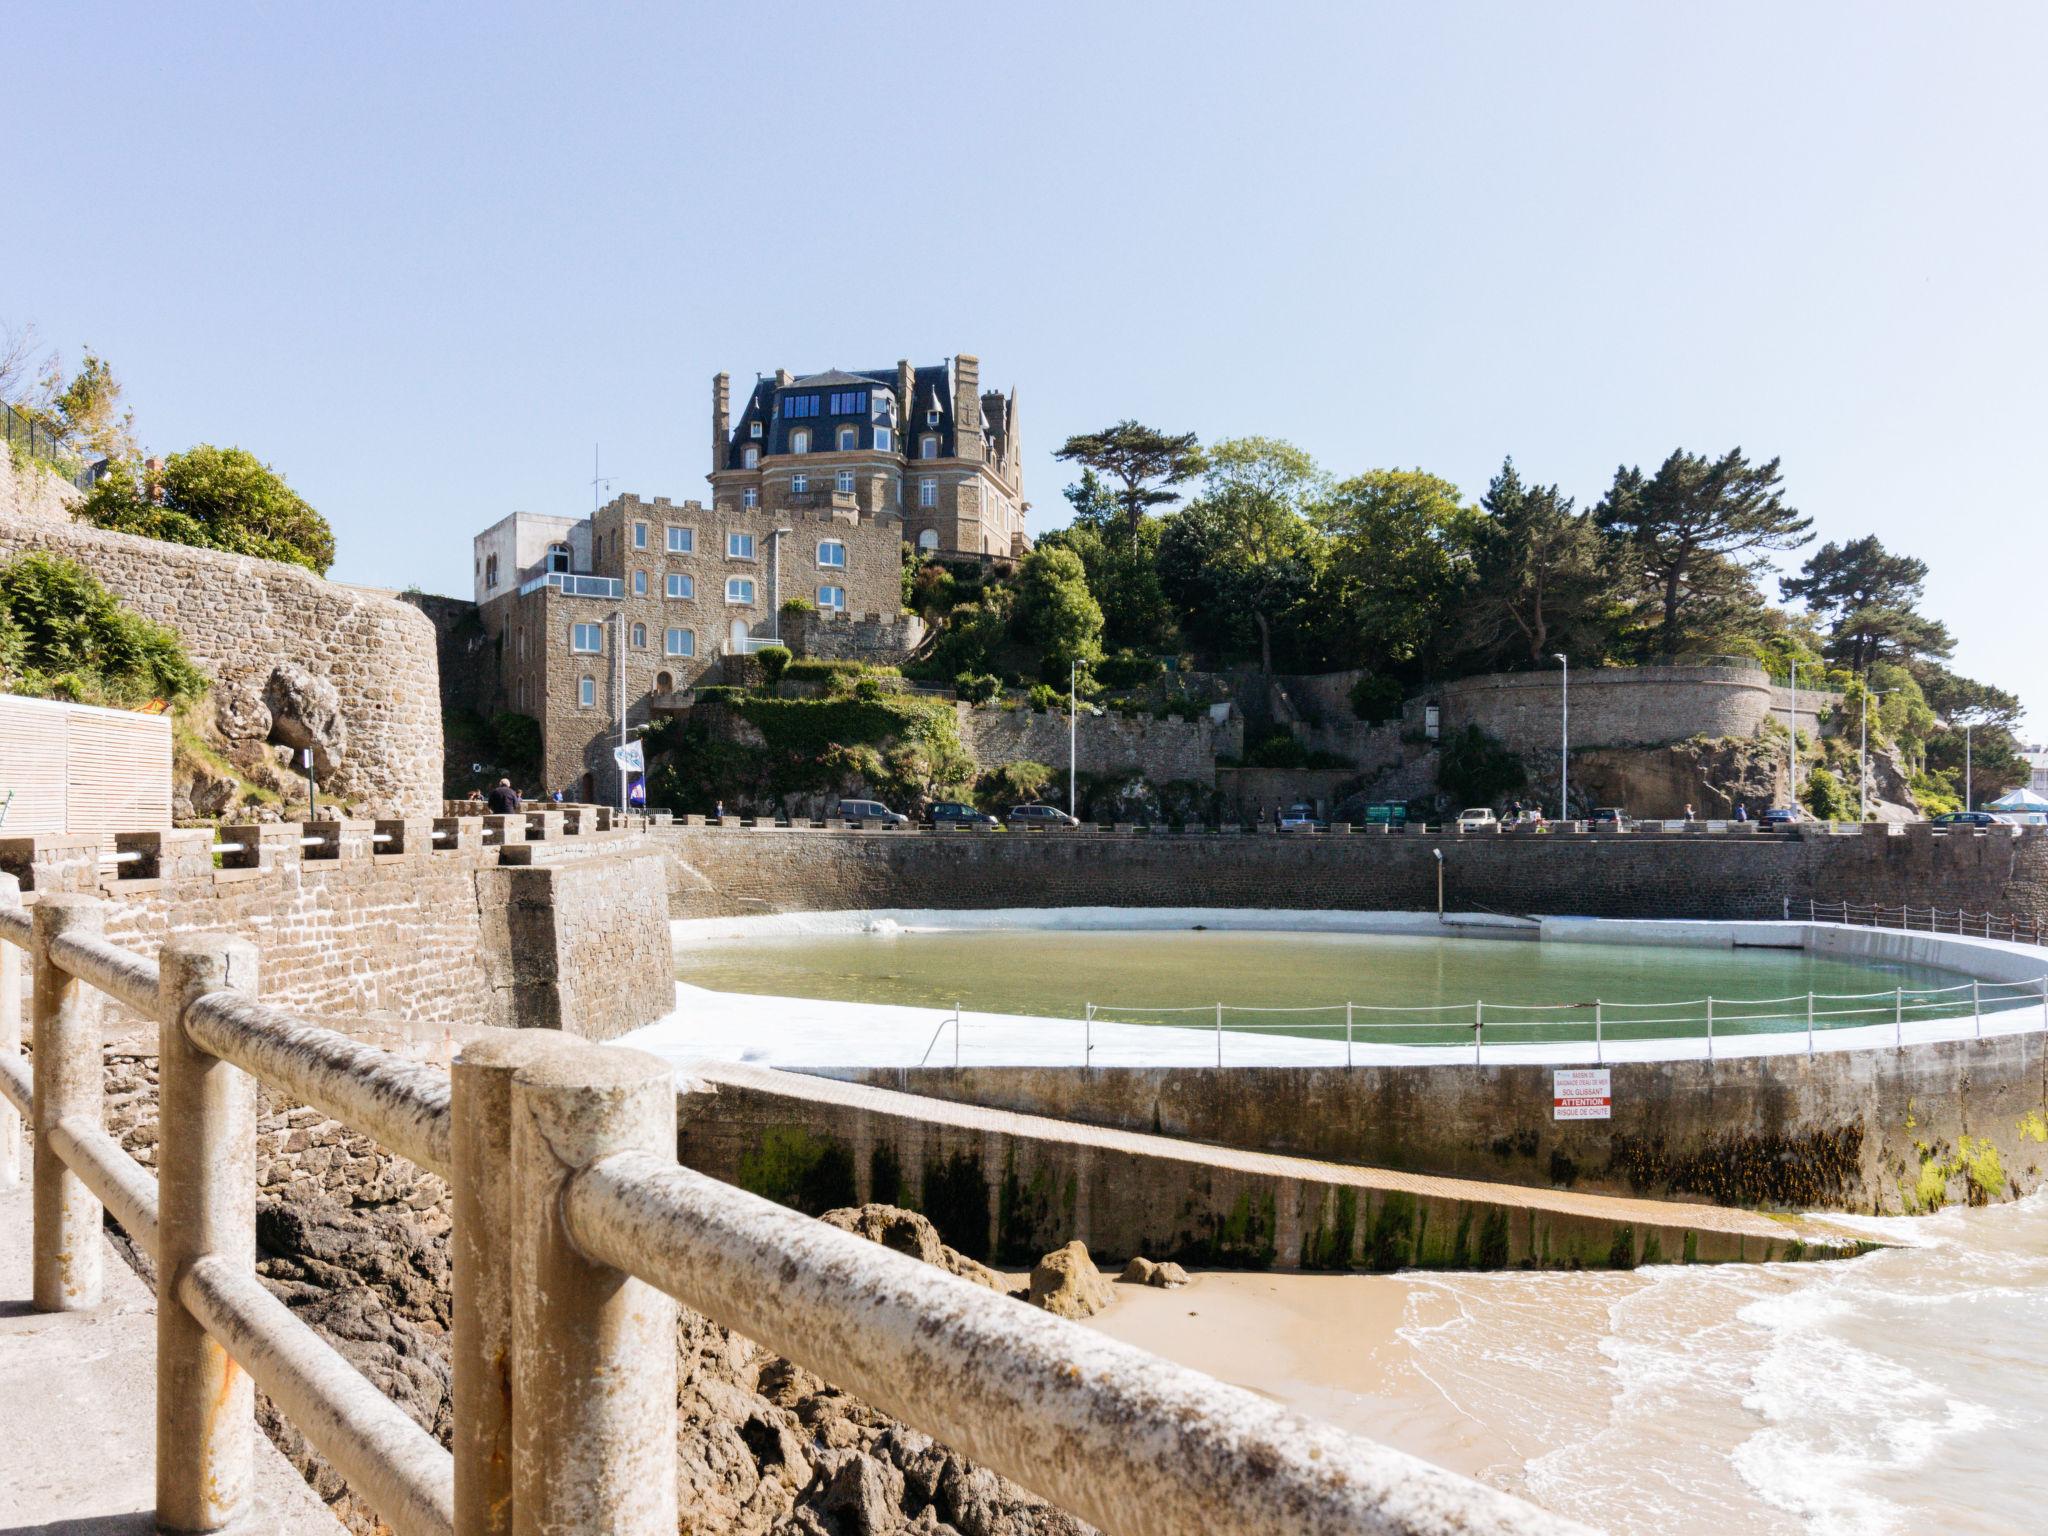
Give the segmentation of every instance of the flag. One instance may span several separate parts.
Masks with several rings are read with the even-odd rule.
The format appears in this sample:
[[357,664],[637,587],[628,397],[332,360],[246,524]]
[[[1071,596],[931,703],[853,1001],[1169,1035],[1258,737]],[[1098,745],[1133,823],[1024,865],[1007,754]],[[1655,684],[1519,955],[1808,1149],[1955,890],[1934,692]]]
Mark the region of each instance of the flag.
[[623,770],[635,772],[645,772],[642,742],[635,740],[613,749],[613,756],[616,764]]

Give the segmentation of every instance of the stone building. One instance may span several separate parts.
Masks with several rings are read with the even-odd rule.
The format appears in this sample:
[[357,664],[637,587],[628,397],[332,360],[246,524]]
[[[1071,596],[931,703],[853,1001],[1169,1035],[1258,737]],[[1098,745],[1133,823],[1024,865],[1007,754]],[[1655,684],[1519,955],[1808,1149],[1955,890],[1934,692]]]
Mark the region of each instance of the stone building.
[[[479,617],[496,648],[502,707],[533,716],[542,724],[542,785],[580,799],[615,800],[620,785],[611,754],[624,724],[628,733],[674,703],[674,696],[700,682],[720,681],[723,656],[799,639],[806,653],[899,660],[922,634],[922,625],[901,613],[901,516],[829,500],[805,506],[716,505],[623,495],[583,519],[515,512],[474,537],[474,591]],[[809,611],[784,614],[784,603],[800,603]]]
[[784,370],[759,378],[734,421],[729,374],[714,378],[711,481],[716,509],[844,510],[901,516],[907,540],[925,552],[1011,558],[1028,552],[1016,392],[981,391],[978,358],[964,354],[939,365],[914,367],[907,359],[888,369],[793,376]]

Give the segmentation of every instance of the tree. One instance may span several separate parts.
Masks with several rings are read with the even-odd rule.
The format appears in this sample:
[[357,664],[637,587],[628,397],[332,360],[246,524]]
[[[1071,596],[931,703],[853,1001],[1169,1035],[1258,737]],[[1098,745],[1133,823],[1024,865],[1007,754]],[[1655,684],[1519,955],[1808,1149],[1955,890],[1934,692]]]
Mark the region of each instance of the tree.
[[290,487],[278,473],[241,448],[222,449],[203,444],[167,459],[161,472],[145,481],[124,473],[109,474],[95,485],[78,511],[82,519],[104,529],[294,563],[324,575],[335,554],[333,534],[325,519]]
[[119,707],[134,707],[160,700],[175,704],[197,698],[207,690],[208,680],[187,657],[176,633],[125,608],[88,570],[69,559],[31,551],[0,565],[0,688],[13,693]]
[[1225,645],[1256,639],[1262,672],[1272,672],[1276,626],[1308,600],[1323,558],[1322,540],[1303,512],[1327,482],[1306,452],[1282,440],[1253,437],[1219,442],[1210,457],[1201,496],[1162,530],[1159,561],[1162,586],[1182,608],[1191,628]]
[[1054,456],[1075,462],[1117,481],[1121,488],[1112,494],[1122,510],[1127,540],[1135,547],[1139,532],[1152,508],[1176,503],[1181,497],[1173,488],[1203,470],[1203,456],[1194,433],[1168,434],[1126,418],[1108,429],[1071,436]]
[[1713,460],[1676,449],[1647,481],[1638,467],[1619,467],[1607,496],[1594,510],[1596,525],[1613,538],[1645,589],[1645,599],[1655,616],[1655,641],[1661,655],[1678,655],[1686,634],[1702,634],[1714,609],[1733,600],[1740,607],[1753,589],[1751,572],[1773,551],[1796,548],[1808,541],[1811,521],[1783,503],[1778,459],[1753,466],[1737,447]]
[[1063,548],[1073,551],[1082,561],[1089,589],[1103,611],[1103,649],[1156,651],[1173,643],[1176,626],[1175,612],[1161,585],[1156,561],[1162,525],[1159,519],[1144,518],[1135,541],[1126,537],[1122,507],[1094,470],[1087,469],[1078,484],[1067,487],[1064,495],[1076,511],[1072,523],[1039,539],[1038,549]]
[[1921,690],[1939,725],[1927,738],[1924,754],[1926,772],[1944,778],[1959,795],[1968,784],[1979,804],[2027,781],[2032,766],[2023,755],[2014,732],[2024,713],[2018,696],[1927,663],[1916,669]]
[[1827,657],[1848,666],[1860,679],[1880,659],[1911,661],[1923,658],[1946,658],[1955,643],[1944,625],[1918,612],[1928,568],[1919,558],[1888,553],[1874,534],[1842,544],[1830,541],[1806,562],[1798,576],[1781,580],[1781,594],[1785,600],[1802,602],[1829,631]]
[[1561,652],[1593,663],[1605,659],[1613,631],[1614,584],[1600,534],[1588,515],[1574,512],[1572,502],[1555,486],[1526,485],[1509,458],[1491,483],[1480,505],[1486,516],[1475,525],[1475,576],[1462,614],[1462,638],[1483,667],[1547,666],[1553,653]]
[[1340,482],[1313,511],[1329,542],[1328,566],[1317,592],[1318,618],[1327,631],[1326,653],[1342,664],[1405,680],[1436,674],[1453,632],[1453,618],[1472,580],[1478,516],[1451,482],[1419,470],[1375,470]]
[[1041,650],[1041,674],[1047,678],[1067,676],[1072,665],[1085,667],[1101,657],[1102,611],[1091,594],[1081,560],[1071,549],[1039,548],[1026,557],[1018,571],[1014,617],[1020,638]]
[[108,362],[87,348],[80,369],[68,379],[64,378],[60,359],[52,353],[42,381],[44,415],[75,445],[95,451],[118,464],[133,463],[140,455],[133,433],[133,412],[122,406],[124,389]]

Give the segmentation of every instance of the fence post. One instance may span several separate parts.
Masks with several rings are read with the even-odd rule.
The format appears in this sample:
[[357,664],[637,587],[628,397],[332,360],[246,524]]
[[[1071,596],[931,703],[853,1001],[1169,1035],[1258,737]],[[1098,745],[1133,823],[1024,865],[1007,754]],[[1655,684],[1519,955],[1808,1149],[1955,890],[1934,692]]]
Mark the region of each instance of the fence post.
[[1902,1035],[1903,1021],[1903,988],[1898,986],[1895,990],[1895,1048],[1902,1049],[1903,1041]]
[[172,937],[159,952],[159,1088],[156,1448],[156,1521],[162,1528],[184,1532],[215,1532],[234,1522],[247,1506],[252,1483],[253,1382],[178,1299],[180,1284],[192,1262],[207,1258],[253,1274],[255,1257],[257,1083],[249,1074],[197,1047],[184,1031],[185,1014],[200,996],[221,991],[257,994],[260,955],[249,941],[216,933]]
[[1810,1060],[1814,1053],[1815,994],[1809,991],[1807,998],[1807,1053]]
[[88,1310],[99,1305],[102,1285],[102,1205],[55,1151],[49,1133],[64,1119],[81,1117],[97,1128],[103,1124],[104,1097],[99,993],[59,968],[50,958],[51,941],[62,934],[96,937],[104,931],[104,908],[95,897],[53,894],[44,896],[33,912],[33,935],[34,1165],[33,1306],[44,1312]]
[[676,1093],[672,1066],[643,1052],[573,1043],[515,1072],[511,1098],[512,1194],[516,1216],[512,1235],[513,1530],[521,1536],[599,1530],[610,1536],[674,1536],[678,1523],[675,1433],[677,1307],[671,1298],[648,1284],[585,1258],[567,1232],[561,1212],[567,1187],[585,1168],[621,1152],[647,1152],[673,1163],[676,1153]]
[[1349,1069],[1353,1064],[1353,1024],[1354,1004],[1348,1000],[1346,1004],[1345,1038],[1346,1048],[1346,1064]]
[[1972,978],[1971,985],[1974,1032],[1976,1038],[1982,1040],[1982,1024],[1980,983],[1978,979]]
[[[14,944],[0,939],[0,1055],[17,1064],[20,1057],[21,1031],[19,951]],[[0,1189],[17,1186],[20,1178],[21,1120],[11,1101],[0,1095]],[[19,882],[15,875],[0,873],[0,908],[18,909],[20,905]]]
[[1222,1037],[1224,1004],[1220,1000],[1216,1006],[1216,1029],[1215,1034],[1216,1056],[1216,1065],[1219,1069],[1222,1065],[1223,1041]]
[[1483,1000],[1475,1000],[1475,1064],[1480,1064],[1482,1060],[1483,1042]]
[[561,1032],[546,1030],[494,1030],[464,1046],[451,1068],[451,1330],[455,1530],[466,1536],[509,1536],[513,1526],[512,1445],[514,1407],[511,1368],[512,1259],[510,1249],[515,1219],[510,1116],[513,1078],[518,1071],[571,1043]]
[[1092,1022],[1094,1006],[1090,1001],[1084,1005],[1084,1067],[1092,1067]]
[[960,1038],[961,1026],[961,1016],[960,1003],[956,1000],[953,1018],[955,1045],[953,1066],[956,1070],[960,1067],[961,1044]]
[[1706,999],[1706,1036],[1707,1058],[1711,1063],[1713,1056],[1714,999],[1709,995]]
[[1603,1030],[1603,1006],[1600,999],[1596,999],[1594,1004],[1595,1010],[1595,1027],[1596,1065],[1602,1063],[1604,1059]]

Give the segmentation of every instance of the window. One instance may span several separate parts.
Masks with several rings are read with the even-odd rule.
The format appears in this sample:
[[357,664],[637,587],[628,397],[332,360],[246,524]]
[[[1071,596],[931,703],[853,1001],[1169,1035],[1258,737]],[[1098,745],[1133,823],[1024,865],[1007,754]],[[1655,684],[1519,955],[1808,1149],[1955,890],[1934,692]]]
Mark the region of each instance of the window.
[[694,579],[691,575],[679,573],[669,573],[666,579],[666,595],[669,599],[694,600]]
[[633,595],[637,597],[644,597],[647,593],[647,573],[643,570],[637,570],[632,573],[632,587]]
[[788,397],[783,400],[781,407],[782,414],[787,418],[810,418],[818,416],[819,398],[813,395],[798,397]]
[[670,526],[667,530],[667,553],[678,554],[686,555],[694,553],[694,528]]
[[763,424],[757,420],[750,423],[749,436],[757,441],[763,437]]
[[791,489],[794,494],[804,494],[808,492],[808,474],[798,473],[792,476]]
[[817,605],[820,610],[829,611],[844,611],[846,606],[846,596],[844,588],[836,585],[822,585],[817,590]]
[[817,559],[820,567],[844,570],[847,562],[846,547],[842,541],[828,540],[819,543]]
[[727,603],[752,604],[755,600],[755,583],[751,578],[733,577],[726,582],[726,599]]
[[740,532],[729,532],[726,539],[727,558],[752,559],[755,554],[755,537],[752,533]]
[[750,445],[743,450],[743,467],[750,470],[758,468],[759,462],[759,448]]
[[919,457],[927,460],[936,459],[939,455],[939,438],[934,435],[926,435],[920,439]]
[[601,624],[579,623],[572,625],[571,648],[573,653],[586,654],[598,654],[603,652],[603,632]]
[[856,428],[851,426],[841,426],[837,433],[837,448],[842,451],[852,451],[858,448],[858,432]]
[[743,507],[753,508],[759,506],[759,493],[757,488],[749,487],[743,491],[742,498]]
[[940,413],[938,409],[934,408],[927,411],[927,425],[932,426],[937,426],[940,419]]
[[665,670],[657,673],[655,677],[654,690],[657,694],[665,694],[673,691],[674,684],[672,674]]
[[865,413],[868,401],[868,392],[864,390],[833,392],[829,399],[829,412],[833,415],[852,415]]
[[845,494],[852,494],[855,488],[855,475],[853,470],[848,469],[839,471],[836,476],[836,491]]
[[648,526],[645,522],[635,522],[632,526],[632,540],[634,549],[643,549],[647,548]]
[[684,628],[670,628],[666,631],[665,644],[665,654],[674,657],[693,657],[695,653],[694,631]]
[[790,433],[790,446],[789,451],[793,454],[807,454],[810,450],[810,432],[806,429],[796,429]]
[[548,547],[547,568],[549,572],[568,572],[570,568],[570,547],[565,543],[553,543]]
[[920,477],[918,484],[918,505],[923,508],[932,508],[937,506],[937,480],[932,477]]
[[580,707],[591,708],[596,705],[596,687],[594,679],[589,676],[584,676],[579,680],[578,699]]
[[892,434],[890,428],[878,426],[874,430],[874,447],[876,451],[885,452],[892,451]]
[[631,629],[631,645],[637,649],[645,649],[647,642],[647,634],[645,625],[641,623],[635,623]]
[[917,547],[919,551],[929,553],[937,550],[939,541],[936,531],[931,529],[925,529],[919,533],[917,540]]
[[485,579],[484,583],[487,590],[495,589],[498,583],[498,559],[497,554],[490,555],[485,564]]

